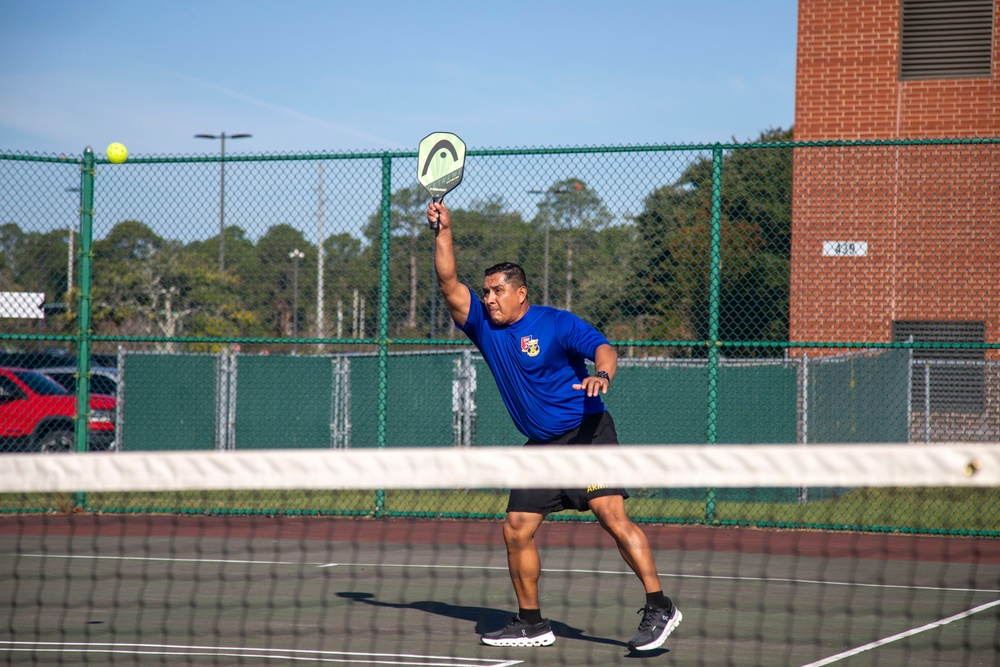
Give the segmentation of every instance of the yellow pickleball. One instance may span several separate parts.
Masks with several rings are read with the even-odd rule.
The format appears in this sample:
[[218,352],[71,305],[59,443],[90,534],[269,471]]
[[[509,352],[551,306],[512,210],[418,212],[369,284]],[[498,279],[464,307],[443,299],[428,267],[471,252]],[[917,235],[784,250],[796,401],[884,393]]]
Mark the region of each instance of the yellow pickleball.
[[120,164],[125,162],[128,156],[128,151],[125,145],[118,142],[114,142],[109,145],[106,152],[108,160],[115,164]]

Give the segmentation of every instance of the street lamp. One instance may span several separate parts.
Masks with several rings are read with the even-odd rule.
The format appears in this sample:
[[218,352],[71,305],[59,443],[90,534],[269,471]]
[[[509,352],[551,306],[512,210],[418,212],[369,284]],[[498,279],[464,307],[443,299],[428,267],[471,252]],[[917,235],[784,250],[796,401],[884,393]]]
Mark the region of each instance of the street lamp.
[[289,258],[293,260],[293,308],[292,319],[293,337],[297,338],[298,328],[298,271],[299,263],[305,256],[303,252],[296,248],[289,253]]
[[221,139],[220,179],[219,232],[219,269],[220,273],[225,271],[225,195],[225,143],[227,138],[234,139],[245,138],[249,138],[253,135],[246,133],[240,133],[229,135],[223,132],[218,135],[203,133],[196,134],[194,138],[215,139]]

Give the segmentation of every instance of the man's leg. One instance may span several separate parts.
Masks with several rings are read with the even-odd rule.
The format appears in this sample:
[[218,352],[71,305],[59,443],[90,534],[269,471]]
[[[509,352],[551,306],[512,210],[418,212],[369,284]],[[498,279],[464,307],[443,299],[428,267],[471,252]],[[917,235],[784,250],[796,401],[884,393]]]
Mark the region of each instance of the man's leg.
[[543,515],[530,512],[508,512],[503,528],[504,540],[507,552],[508,568],[520,609],[540,609],[538,583],[541,569],[535,534],[544,519]]
[[626,515],[623,496],[610,495],[591,499],[588,504],[602,526],[615,540],[622,557],[641,581],[646,592],[646,603],[641,610],[643,617],[638,630],[627,645],[630,650],[652,650],[661,646],[682,619],[681,613],[662,592],[651,549],[644,532]]
[[481,642],[493,646],[548,646],[556,641],[549,622],[541,617],[539,606],[538,584],[540,573],[540,560],[534,536],[545,515],[536,513],[509,511],[504,524],[503,533],[507,552],[509,571],[519,606],[518,614],[504,628],[481,635]]
[[591,499],[589,505],[600,524],[615,540],[622,557],[641,581],[647,593],[662,591],[651,550],[644,532],[626,515],[623,497],[615,494]]

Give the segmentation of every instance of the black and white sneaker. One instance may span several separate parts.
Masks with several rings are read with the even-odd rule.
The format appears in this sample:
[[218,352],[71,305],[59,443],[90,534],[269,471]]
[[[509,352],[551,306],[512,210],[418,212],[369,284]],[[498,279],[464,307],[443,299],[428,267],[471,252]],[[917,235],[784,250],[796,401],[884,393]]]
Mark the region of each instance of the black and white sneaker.
[[682,620],[682,614],[675,606],[669,615],[664,608],[645,606],[636,613],[642,613],[643,617],[636,633],[627,644],[628,649],[632,651],[648,651],[660,647],[666,639]]
[[481,635],[481,640],[484,644],[503,647],[512,646],[550,646],[556,641],[548,619],[536,624],[526,623],[516,614],[505,627],[499,630]]

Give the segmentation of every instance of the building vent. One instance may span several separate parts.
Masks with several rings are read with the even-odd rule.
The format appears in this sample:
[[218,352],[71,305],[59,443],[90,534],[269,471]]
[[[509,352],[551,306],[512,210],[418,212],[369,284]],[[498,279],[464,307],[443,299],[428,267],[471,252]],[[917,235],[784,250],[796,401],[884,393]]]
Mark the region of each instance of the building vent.
[[[923,405],[924,397],[929,392],[930,408],[934,412],[981,413],[985,408],[985,354],[983,349],[942,347],[938,348],[913,348],[912,394],[915,405]],[[939,343],[985,343],[985,324],[981,321],[895,321],[893,325],[893,341],[898,342]]]
[[993,41],[994,0],[902,0],[902,24],[900,46],[900,80],[982,77],[991,77]]

